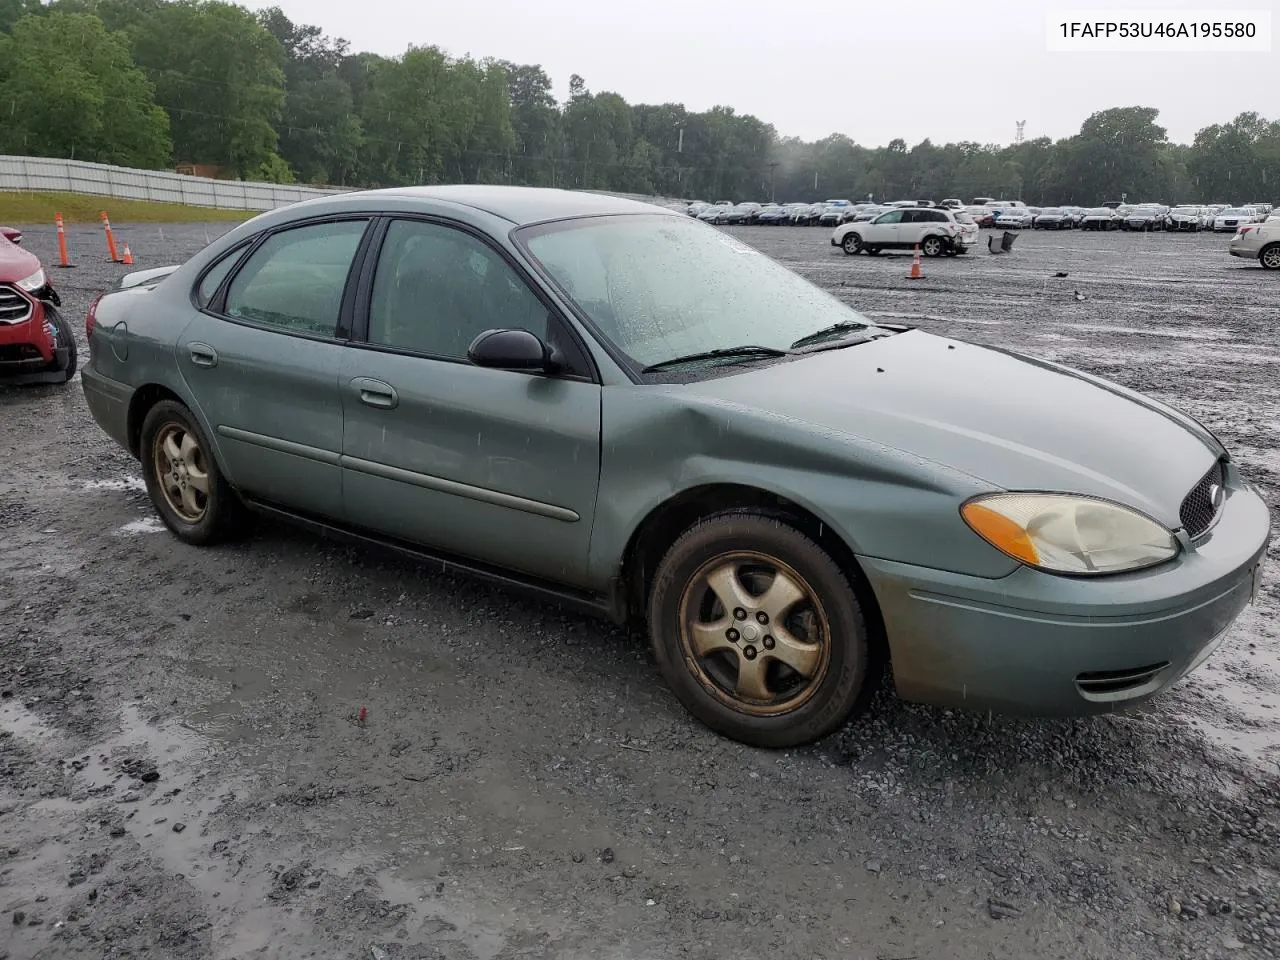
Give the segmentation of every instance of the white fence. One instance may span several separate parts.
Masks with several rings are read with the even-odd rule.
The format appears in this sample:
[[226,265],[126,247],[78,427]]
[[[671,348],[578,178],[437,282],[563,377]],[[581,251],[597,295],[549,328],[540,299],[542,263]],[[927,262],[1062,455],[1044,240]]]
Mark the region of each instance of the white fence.
[[156,201],[226,209],[267,210],[314,197],[344,192],[337,188],[321,188],[239,181],[225,181],[161,171],[143,170],[70,160],[0,155],[0,191],[62,191],[125,199]]

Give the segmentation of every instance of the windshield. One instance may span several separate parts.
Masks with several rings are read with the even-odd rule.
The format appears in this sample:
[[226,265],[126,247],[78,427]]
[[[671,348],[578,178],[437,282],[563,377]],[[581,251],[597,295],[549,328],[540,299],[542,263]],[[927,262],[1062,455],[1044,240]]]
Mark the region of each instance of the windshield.
[[641,368],[680,356],[748,344],[785,350],[806,334],[841,323],[873,324],[856,311],[760,252],[718,230],[684,218],[656,215],[632,215],[568,220],[520,230],[516,238],[592,322],[598,331]]
[[1241,208],[1234,208],[1223,211],[1223,216],[1239,216],[1252,215],[1253,211]]

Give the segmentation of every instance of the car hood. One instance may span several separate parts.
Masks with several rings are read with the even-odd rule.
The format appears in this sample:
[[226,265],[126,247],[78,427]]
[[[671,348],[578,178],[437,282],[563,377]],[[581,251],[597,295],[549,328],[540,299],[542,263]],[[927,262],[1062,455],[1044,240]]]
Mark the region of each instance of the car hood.
[[1077,493],[1122,502],[1176,529],[1181,502],[1223,451],[1188,418],[1162,404],[1090,375],[1025,357],[911,330],[887,338],[698,383],[685,387],[708,402],[747,408],[889,447],[974,477],[1003,489]]
[[0,236],[0,282],[15,283],[20,280],[27,278],[41,268],[41,264],[38,258],[21,247],[10,242]]

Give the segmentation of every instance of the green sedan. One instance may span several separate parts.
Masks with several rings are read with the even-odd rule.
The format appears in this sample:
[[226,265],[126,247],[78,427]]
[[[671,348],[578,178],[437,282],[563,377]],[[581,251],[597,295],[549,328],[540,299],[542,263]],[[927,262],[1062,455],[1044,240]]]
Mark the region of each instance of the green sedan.
[[82,383],[92,416],[140,461],[158,515],[180,540],[206,545],[241,532],[249,513],[269,513],[541,594],[647,630],[658,666],[680,702],[713,730],[753,745],[788,748],[829,734],[862,706],[888,663],[898,694],[911,701],[1057,716],[1113,710],[1151,698],[1202,663],[1256,593],[1270,529],[1268,508],[1215,437],[1192,418],[1122,387],[1059,365],[870,320],[735,238],[669,210],[611,197],[543,189],[459,186],[358,192],[305,202],[249,220],[181,266],[132,274],[93,304],[86,321],[91,356]]

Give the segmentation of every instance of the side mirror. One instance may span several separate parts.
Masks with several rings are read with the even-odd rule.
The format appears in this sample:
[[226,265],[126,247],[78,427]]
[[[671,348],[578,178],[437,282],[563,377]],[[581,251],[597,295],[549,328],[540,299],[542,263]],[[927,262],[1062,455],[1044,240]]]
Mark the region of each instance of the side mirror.
[[529,330],[521,329],[494,329],[483,332],[474,339],[468,349],[468,359],[477,366],[501,369],[552,372],[560,367],[554,350]]
[[10,227],[0,227],[0,236],[2,236],[10,242],[14,244],[20,244],[22,240],[23,235],[21,231]]

